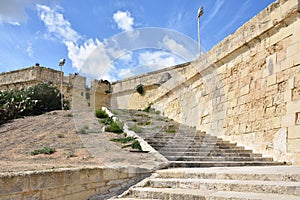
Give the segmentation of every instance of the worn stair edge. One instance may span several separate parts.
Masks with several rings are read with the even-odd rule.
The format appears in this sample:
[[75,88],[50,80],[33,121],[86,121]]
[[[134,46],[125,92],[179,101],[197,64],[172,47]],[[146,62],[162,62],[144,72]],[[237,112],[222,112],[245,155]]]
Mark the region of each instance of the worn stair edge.
[[214,191],[194,189],[181,189],[175,188],[177,189],[163,188],[133,188],[131,192],[132,192],[131,197],[138,197],[143,199],[146,198],[172,199],[202,199],[217,200],[230,199],[239,200],[250,199],[283,200],[299,200],[299,196],[291,195],[286,195],[266,193],[241,192],[225,191]]
[[216,162],[212,161],[170,161],[169,167],[225,167],[244,166],[259,166],[278,165],[283,165],[283,163],[272,161],[220,161]]
[[252,166],[250,167],[226,167],[204,168],[176,168],[161,170],[157,171],[157,177],[164,178],[186,178],[191,179],[195,178],[212,179],[221,179],[246,180],[277,181],[296,182],[300,182],[300,167],[280,166],[270,166],[266,167]]
[[162,178],[157,178],[155,179],[149,179],[149,186],[156,188],[165,188],[198,189],[202,190],[223,191],[249,192],[254,191],[258,193],[265,193],[267,190],[267,193],[281,194],[294,195],[299,196],[300,200],[300,182],[269,181],[247,180],[235,180],[201,179],[190,179],[170,178],[166,179]]
[[170,161],[273,161],[273,159],[272,158],[262,157],[238,157],[214,156],[208,157],[210,156],[164,156]]

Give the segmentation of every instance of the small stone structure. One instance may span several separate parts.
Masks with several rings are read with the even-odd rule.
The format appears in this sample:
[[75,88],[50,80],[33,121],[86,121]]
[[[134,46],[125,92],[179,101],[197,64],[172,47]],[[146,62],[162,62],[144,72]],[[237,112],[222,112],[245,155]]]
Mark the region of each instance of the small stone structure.
[[91,80],[90,89],[86,83],[86,77],[81,76],[77,74],[71,74],[68,76],[64,76],[64,73],[50,68],[42,67],[37,65],[32,67],[31,67],[9,72],[1,73],[0,76],[0,90],[6,90],[15,88],[19,88],[36,85],[36,84],[44,82],[51,84],[55,86],[59,89],[61,88],[61,77],[63,77],[63,93],[66,99],[69,100],[72,110],[93,110],[101,108],[101,106],[110,106],[110,92],[111,88],[110,84],[106,81],[98,80]]

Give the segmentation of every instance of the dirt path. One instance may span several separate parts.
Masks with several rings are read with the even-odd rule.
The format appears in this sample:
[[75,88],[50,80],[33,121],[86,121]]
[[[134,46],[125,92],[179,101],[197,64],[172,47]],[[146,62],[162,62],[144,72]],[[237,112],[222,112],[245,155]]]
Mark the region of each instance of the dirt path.
[[[0,172],[9,172],[58,168],[67,167],[103,165],[98,159],[94,158],[84,146],[80,137],[80,134],[77,133],[72,115],[70,111],[54,111],[40,116],[28,117],[21,119],[16,119],[9,123],[0,126]],[[44,148],[45,147],[56,148],[56,153],[49,155],[40,154],[34,156],[30,153],[35,150]]]

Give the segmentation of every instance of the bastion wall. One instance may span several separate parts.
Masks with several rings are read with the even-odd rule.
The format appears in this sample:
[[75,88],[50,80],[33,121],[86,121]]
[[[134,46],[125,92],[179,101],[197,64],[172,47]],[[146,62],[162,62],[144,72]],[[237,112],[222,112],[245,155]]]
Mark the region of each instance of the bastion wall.
[[[278,0],[250,20],[237,30],[234,34],[230,35],[208,52],[193,62],[122,80],[112,84],[113,93],[111,99],[111,108],[123,108],[142,109],[150,105],[160,111],[165,115],[179,122],[192,126],[209,133],[237,143],[264,155],[273,157],[276,161],[285,161],[295,164],[300,164],[300,17],[298,0]],[[139,94],[135,89],[139,84],[143,84],[144,94]]]

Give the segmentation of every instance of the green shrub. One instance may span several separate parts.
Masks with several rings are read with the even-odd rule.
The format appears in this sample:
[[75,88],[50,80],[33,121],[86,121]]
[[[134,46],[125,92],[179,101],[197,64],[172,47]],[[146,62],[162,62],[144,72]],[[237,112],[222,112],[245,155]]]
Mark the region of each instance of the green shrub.
[[121,121],[115,121],[117,122],[112,122],[107,129],[109,132],[120,133],[124,132],[123,131],[123,123],[119,122]]
[[14,90],[0,92],[0,125],[12,119],[19,118],[25,116],[42,114],[50,111],[57,110],[61,109],[61,101],[60,94],[59,90],[55,87],[45,83],[40,83],[40,84],[30,87],[19,89],[12,89]]
[[132,144],[126,145],[121,148],[126,148],[131,147],[132,149],[136,149],[140,151],[143,151],[141,146],[139,142],[136,140],[134,140]]
[[46,154],[50,155],[51,154],[55,153],[56,151],[56,149],[55,148],[45,147],[42,149],[35,150],[31,152],[31,155]]
[[113,121],[114,120],[110,117],[104,119],[103,118],[100,122],[106,125],[110,125]]
[[96,110],[95,112],[95,116],[98,118],[108,118],[109,117],[107,113],[106,112],[106,111],[99,109],[101,110]]
[[144,93],[143,86],[144,85],[140,84],[136,86],[136,91],[141,95],[145,94]]
[[133,141],[137,138],[134,137],[127,137],[123,138],[114,138],[110,139],[110,141],[117,142],[119,142],[123,144]]

